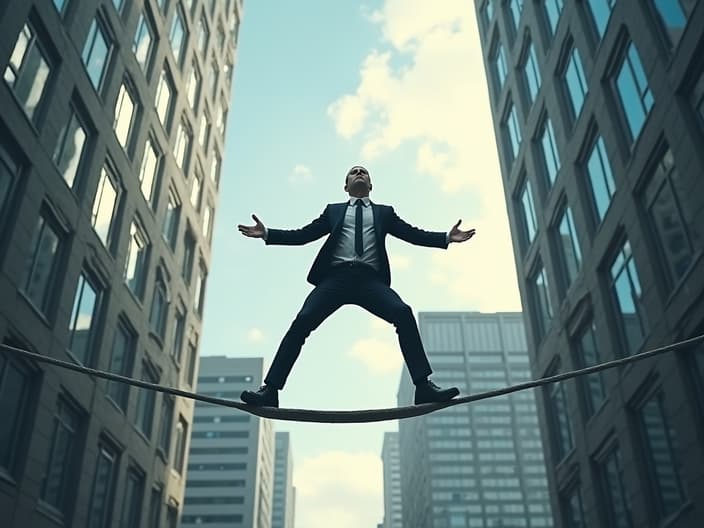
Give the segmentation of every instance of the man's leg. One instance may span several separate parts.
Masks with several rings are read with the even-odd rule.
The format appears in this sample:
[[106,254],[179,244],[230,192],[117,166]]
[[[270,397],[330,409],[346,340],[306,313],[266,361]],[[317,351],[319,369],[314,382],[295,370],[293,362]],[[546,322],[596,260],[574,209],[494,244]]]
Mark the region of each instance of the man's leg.
[[331,277],[326,279],[313,289],[306,299],[301,309],[282,340],[264,381],[266,385],[276,389],[282,389],[291,370],[300,353],[301,348],[306,338],[329,316],[346,302],[346,290],[342,281],[337,277]]
[[358,305],[395,326],[399,341],[400,348],[412,379],[415,383],[426,379],[432,372],[419,333],[417,324],[412,310],[393,289],[377,278],[371,278],[365,281],[360,281],[353,303]]

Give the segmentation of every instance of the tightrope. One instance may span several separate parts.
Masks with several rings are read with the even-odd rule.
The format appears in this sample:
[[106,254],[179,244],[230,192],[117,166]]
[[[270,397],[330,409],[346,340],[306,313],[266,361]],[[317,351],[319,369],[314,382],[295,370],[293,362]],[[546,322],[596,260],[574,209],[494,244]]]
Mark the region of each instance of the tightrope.
[[316,410],[287,408],[259,407],[223,398],[213,397],[147,382],[65,361],[0,343],[0,350],[84,374],[163,393],[221,406],[238,409],[260,417],[288,421],[324,423],[366,423],[415,417],[448,407],[488,399],[617,367],[643,360],[657,355],[687,347],[704,341],[704,334],[692,338],[629,356],[591,366],[501,388],[458,398],[442,403],[431,403],[412,406],[348,411],[342,410]]

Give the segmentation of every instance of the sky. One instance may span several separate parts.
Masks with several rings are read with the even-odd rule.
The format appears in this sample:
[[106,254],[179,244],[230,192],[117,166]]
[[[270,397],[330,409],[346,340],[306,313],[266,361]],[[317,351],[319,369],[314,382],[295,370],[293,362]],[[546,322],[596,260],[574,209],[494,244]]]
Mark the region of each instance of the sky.
[[[433,3],[422,0],[301,0],[295,1],[247,0],[240,31],[206,299],[201,355],[263,357],[267,368],[282,338],[312,287],[305,278],[323,239],[301,247],[271,246],[238,234],[237,223],[250,224],[254,212],[268,228],[299,228],[318,217],[327,203],[345,201],[344,176],[352,164],[367,166],[373,182],[372,201],[392,205],[403,220],[427,230],[446,231],[461,218],[461,228],[478,230],[471,240],[444,250],[415,247],[390,237],[386,240],[392,268],[392,286],[415,311],[519,311],[521,307],[473,1],[449,0]],[[384,432],[398,430],[397,422],[334,425],[275,422],[275,431],[290,431],[294,462],[294,484],[297,488],[296,528],[327,528],[333,518],[337,528],[374,527],[383,520],[383,481],[380,455]],[[281,407],[352,410],[396,406],[402,359],[393,327],[352,305],[333,314],[309,337],[280,397]]]

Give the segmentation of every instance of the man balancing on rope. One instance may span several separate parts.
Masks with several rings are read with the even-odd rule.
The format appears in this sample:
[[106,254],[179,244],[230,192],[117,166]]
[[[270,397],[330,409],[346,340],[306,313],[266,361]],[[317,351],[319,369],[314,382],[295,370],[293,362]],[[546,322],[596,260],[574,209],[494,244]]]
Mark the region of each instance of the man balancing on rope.
[[389,234],[415,245],[446,249],[451,242],[466,242],[475,234],[475,230],[463,231],[459,229],[460,220],[447,232],[428,232],[412,226],[400,219],[390,206],[372,203],[369,198],[372,185],[368,171],[364,167],[354,166],[347,172],[344,188],[349,194],[349,201],[327,205],[321,216],[306,226],[295,230],[267,229],[256,215],[252,215],[255,226],[238,225],[238,229],[244,236],[264,239],[267,245],[302,245],[329,235],[316,258],[307,278],[315,287],[308,296],[293,323],[283,338],[262,386],[256,391],[243,391],[240,398],[250,405],[278,407],[278,391],[282,389],[305,340],[325,319],[344,304],[355,304],[393,324],[399,337],[401,351],[415,386],[415,404],[449,401],[460,393],[456,387],[442,389],[427,378],[433,372],[427,359],[412,310],[390,286],[390,269],[384,238]]

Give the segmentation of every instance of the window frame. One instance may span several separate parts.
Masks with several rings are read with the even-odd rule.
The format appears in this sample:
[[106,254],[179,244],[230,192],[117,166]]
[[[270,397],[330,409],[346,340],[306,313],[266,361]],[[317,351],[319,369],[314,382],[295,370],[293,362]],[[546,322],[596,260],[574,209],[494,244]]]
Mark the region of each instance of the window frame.
[[[99,9],[93,18],[81,50],[81,60],[87,77],[88,77],[90,84],[98,95],[102,95],[107,83],[106,79],[109,72],[115,49],[115,40],[114,33]],[[99,77],[96,86],[96,81],[90,73],[88,69],[96,43],[95,39],[98,31],[105,42],[107,50],[103,62]],[[91,40],[90,51],[86,51],[89,40]],[[96,32],[92,31],[95,26]]]

